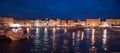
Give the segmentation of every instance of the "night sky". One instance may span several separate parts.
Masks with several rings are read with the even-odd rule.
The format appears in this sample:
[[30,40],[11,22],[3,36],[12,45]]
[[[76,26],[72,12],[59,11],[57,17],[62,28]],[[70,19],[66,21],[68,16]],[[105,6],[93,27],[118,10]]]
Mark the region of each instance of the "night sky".
[[63,18],[74,18],[78,19],[79,17],[79,19],[92,18],[92,17],[96,18],[100,17],[98,18],[113,17],[120,17],[120,0],[0,0],[0,16],[7,16],[22,17],[36,18],[37,17],[45,17],[43,18],[47,17],[58,18],[56,17]]

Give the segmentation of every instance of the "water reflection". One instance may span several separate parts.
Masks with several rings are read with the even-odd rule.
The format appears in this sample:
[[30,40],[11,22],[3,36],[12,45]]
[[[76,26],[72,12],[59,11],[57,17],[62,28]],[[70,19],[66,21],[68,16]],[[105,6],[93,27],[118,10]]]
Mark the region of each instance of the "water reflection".
[[95,29],[92,29],[92,34],[91,39],[92,45],[90,49],[89,48],[90,52],[88,53],[98,53],[96,52],[97,50],[97,49],[94,44],[95,44]]
[[[31,52],[36,53],[96,53],[98,52],[103,53],[112,52],[108,50],[116,51],[115,52],[119,50],[120,49],[115,47],[120,47],[118,44],[120,43],[118,41],[120,40],[119,38],[114,40],[113,38],[111,42],[111,38],[110,41],[108,35],[113,37],[116,38],[116,36],[111,36],[114,34],[108,34],[111,33],[115,33],[112,31],[110,31],[106,29],[102,30],[104,29],[94,29],[82,31],[80,30],[71,30],[60,28],[62,29],[52,28],[36,28],[33,33],[35,34],[35,38],[30,40],[27,40],[25,43],[24,41],[18,42],[12,42],[9,44],[4,43],[5,41],[4,42],[0,42],[1,43],[0,46],[7,48],[9,49],[7,49],[8,51],[17,52],[15,51],[22,53],[24,53],[24,49],[28,50],[29,51],[30,49],[30,53],[33,53]],[[117,36],[118,34],[118,38],[120,34],[118,32]],[[114,43],[116,45],[118,46],[116,46],[112,45]],[[21,42],[23,43],[24,42],[23,46],[22,44],[21,46]],[[1,48],[0,48],[1,51],[3,49]],[[108,44],[109,43],[111,43],[111,45]],[[109,45],[109,47],[107,46]],[[28,30],[29,32],[29,29]],[[108,32],[110,33],[107,33]],[[66,36],[63,36],[64,35]],[[111,46],[113,47],[110,47]],[[115,50],[112,50],[113,49]]]
[[51,51],[50,49],[49,38],[48,34],[49,36],[48,32],[48,28],[45,27],[44,32],[43,39],[42,43],[43,41],[42,47],[43,45],[42,52],[47,53]]
[[63,41],[62,49],[63,47],[62,53],[68,53],[68,48],[67,44],[68,46],[68,42],[65,38]]
[[77,31],[76,40],[78,43],[80,40],[80,31]]
[[84,38],[84,31],[82,31],[81,40],[85,39]]
[[92,29],[92,33],[91,40],[93,46],[95,42],[95,29]]
[[48,29],[46,27],[44,30],[44,41],[48,41],[47,36],[48,38]]
[[36,32],[35,37],[33,41],[34,47],[34,48],[30,50],[33,52],[40,52],[39,47],[40,49],[40,43],[39,36],[40,38],[39,32],[39,28],[36,28]]
[[64,32],[66,35],[67,32],[67,28],[64,28]]
[[27,28],[27,32],[29,35],[30,32],[30,28]]
[[103,45],[102,46],[105,51],[109,50],[107,48],[107,29],[104,29],[103,32],[103,42],[102,40]]
[[36,33],[39,33],[39,28],[36,28]]
[[73,32],[72,35],[72,44],[74,47],[75,43],[75,32]]
[[56,28],[53,28],[52,31],[53,36],[52,37],[53,41],[52,39],[52,46],[53,50],[52,48],[52,53],[54,53],[56,49]]

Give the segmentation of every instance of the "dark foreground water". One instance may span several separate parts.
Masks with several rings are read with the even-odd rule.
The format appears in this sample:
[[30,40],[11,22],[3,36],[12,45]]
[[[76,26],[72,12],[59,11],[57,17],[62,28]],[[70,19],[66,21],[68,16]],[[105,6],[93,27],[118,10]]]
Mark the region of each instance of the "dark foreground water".
[[120,52],[120,32],[116,32],[105,29],[101,30],[91,29],[93,30],[83,30],[85,31],[77,30],[71,30],[65,29],[53,28],[49,29],[45,28],[45,29],[36,28],[36,30],[30,31],[30,33],[35,35],[35,38],[30,40],[25,40],[17,41],[13,42],[9,40],[0,40],[0,53],[107,53]]

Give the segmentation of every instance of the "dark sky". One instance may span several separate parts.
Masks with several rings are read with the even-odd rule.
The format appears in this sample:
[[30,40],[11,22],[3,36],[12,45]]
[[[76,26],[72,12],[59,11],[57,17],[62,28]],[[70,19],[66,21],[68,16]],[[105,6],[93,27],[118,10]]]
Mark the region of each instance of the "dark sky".
[[120,0],[0,0],[0,16],[7,16],[22,17],[28,17],[32,18],[39,17],[56,17],[69,18],[67,17],[74,18],[81,18],[79,19],[94,17],[103,17],[101,18],[106,17],[120,17]]

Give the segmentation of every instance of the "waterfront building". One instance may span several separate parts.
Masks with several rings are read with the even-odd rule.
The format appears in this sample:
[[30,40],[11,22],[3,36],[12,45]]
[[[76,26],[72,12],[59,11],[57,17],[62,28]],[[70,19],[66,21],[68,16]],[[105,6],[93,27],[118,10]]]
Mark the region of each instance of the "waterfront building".
[[2,20],[3,18],[3,23],[7,24],[9,26],[13,24],[14,24],[14,18],[12,17],[3,17]]
[[60,21],[62,20],[58,19],[57,18],[56,23],[58,27],[60,25]]
[[56,25],[56,21],[54,19],[50,19],[49,22],[49,26],[55,26]]
[[86,19],[86,23],[87,27],[91,26],[89,27],[95,27],[99,26],[101,22],[100,19],[96,18],[97,19]]
[[112,26],[113,19],[106,19],[107,24],[110,26]]
[[40,26],[40,24],[39,20],[34,20],[34,26],[38,26],[36,27]]
[[81,20],[79,21],[80,25],[85,26],[86,26],[86,21],[85,20]]
[[101,23],[99,27],[110,27],[110,25],[105,21],[101,21]]
[[74,20],[70,19],[70,21],[69,19],[67,23],[69,24],[67,25],[71,25],[70,26],[74,24]]
[[120,26],[120,19],[113,19],[112,26]]
[[106,19],[106,22],[111,26],[120,26],[120,19],[116,18],[109,18],[111,19]]
[[3,23],[4,17],[2,16],[0,16],[0,23]]
[[61,20],[61,25],[67,25],[67,21],[65,20]]
[[15,19],[14,22],[14,24],[20,24],[22,26],[26,27],[30,27],[32,24],[31,20],[27,19]]

